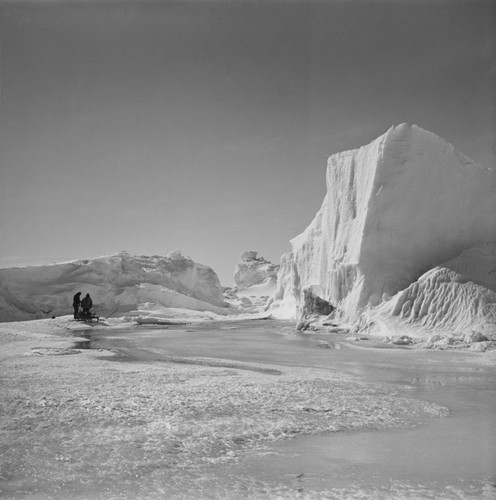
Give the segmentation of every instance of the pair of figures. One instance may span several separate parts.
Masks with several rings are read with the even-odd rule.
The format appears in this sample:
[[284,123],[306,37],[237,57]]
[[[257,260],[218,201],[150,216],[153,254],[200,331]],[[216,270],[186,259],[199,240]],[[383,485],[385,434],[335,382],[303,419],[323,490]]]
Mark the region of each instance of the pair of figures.
[[74,295],[73,299],[74,317],[75,320],[79,315],[79,309],[81,306],[82,310],[81,315],[88,316],[92,313],[89,312],[93,305],[93,302],[88,292],[85,297],[81,301],[81,292],[79,292]]

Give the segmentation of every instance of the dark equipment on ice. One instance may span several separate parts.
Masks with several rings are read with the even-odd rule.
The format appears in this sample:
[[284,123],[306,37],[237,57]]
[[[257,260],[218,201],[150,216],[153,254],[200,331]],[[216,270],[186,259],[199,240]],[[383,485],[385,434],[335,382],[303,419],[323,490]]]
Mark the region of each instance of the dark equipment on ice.
[[80,313],[79,313],[75,319],[76,321],[93,323],[91,322],[98,322],[100,318],[96,315],[91,313],[86,314],[82,312]]

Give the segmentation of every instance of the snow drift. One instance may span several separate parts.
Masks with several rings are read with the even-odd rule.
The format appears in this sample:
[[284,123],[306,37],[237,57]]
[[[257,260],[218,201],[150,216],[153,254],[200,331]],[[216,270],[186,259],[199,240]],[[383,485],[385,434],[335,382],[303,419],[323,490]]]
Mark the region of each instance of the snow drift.
[[378,330],[379,333],[389,333],[396,325],[394,319],[400,319],[402,332],[415,336],[420,326],[427,329],[471,336],[477,341],[486,340],[496,333],[496,242],[464,251],[459,256],[428,271],[403,291],[399,292],[390,300],[366,313],[362,319],[363,326]]
[[[421,299],[412,297],[428,286],[434,296],[438,296],[441,283],[469,281],[464,275],[468,268],[457,268],[458,278],[435,267],[451,261],[463,251],[496,240],[496,175],[494,171],[472,161],[437,136],[414,125],[401,124],[366,146],[333,155],[328,160],[326,184],[327,192],[321,208],[307,229],[291,241],[292,251],[281,259],[274,316],[301,315],[302,290],[310,285],[319,285],[323,291],[323,298],[336,308],[334,316],[353,322],[366,309],[373,308],[406,289],[403,299],[397,298],[390,312],[412,320]],[[472,298],[482,293],[492,300],[482,289],[495,290],[493,280],[482,280],[468,295]],[[450,317],[450,307],[443,304],[431,326],[438,326]],[[453,304],[453,296],[444,290],[442,300]],[[468,298],[462,307],[468,307],[472,299]],[[471,254],[467,253],[462,260],[466,263]],[[425,273],[417,285],[413,285]],[[475,270],[470,266],[472,276]]]
[[223,299],[220,283],[217,275],[211,268],[194,262],[177,251],[164,256],[132,256],[124,252],[114,256],[43,266],[0,269],[0,321],[16,321],[68,314],[72,314],[72,297],[78,291],[91,294],[95,305],[94,310],[98,313],[111,312],[118,307],[121,312],[133,310],[142,305],[145,309],[152,310],[150,303],[162,307],[170,307],[210,311],[220,314],[227,314],[229,310]]

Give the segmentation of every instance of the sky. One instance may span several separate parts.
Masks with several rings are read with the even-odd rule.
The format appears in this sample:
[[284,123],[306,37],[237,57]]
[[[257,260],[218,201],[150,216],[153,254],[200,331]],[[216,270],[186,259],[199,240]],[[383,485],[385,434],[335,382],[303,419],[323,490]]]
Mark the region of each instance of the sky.
[[496,32],[496,3],[490,0],[367,0],[266,0],[100,1],[0,0],[0,266],[34,265],[113,254],[124,250],[136,255],[165,255],[175,249],[216,271],[223,285],[230,286],[241,252],[252,249],[275,263],[290,247],[289,240],[306,229],[324,199],[326,161],[331,154],[365,145],[395,125],[408,121],[435,133],[475,160],[493,168],[496,160]]

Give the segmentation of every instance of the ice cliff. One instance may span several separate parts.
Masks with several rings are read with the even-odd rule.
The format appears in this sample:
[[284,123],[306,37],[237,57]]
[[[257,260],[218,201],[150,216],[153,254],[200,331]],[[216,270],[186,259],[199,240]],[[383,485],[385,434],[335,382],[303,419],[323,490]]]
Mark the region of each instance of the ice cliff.
[[[364,310],[378,306],[405,289],[390,312],[411,319],[426,286],[435,296],[444,282],[460,283],[460,278],[436,268],[471,248],[496,240],[496,173],[469,159],[439,137],[414,125],[402,124],[392,128],[367,146],[333,155],[328,160],[326,181],[327,193],[320,209],[306,230],[291,241],[292,251],[281,259],[274,315],[281,317],[301,317],[304,289],[320,286],[322,297],[336,308],[333,315],[354,322]],[[436,321],[451,314],[449,306],[444,305]],[[483,280],[478,286],[488,289],[494,286],[494,280]],[[488,265],[496,273],[494,257],[488,257]],[[443,292],[444,300],[453,304],[450,292]]]
[[228,313],[217,274],[211,268],[197,263],[177,251],[164,256],[132,256],[124,252],[117,255],[89,260],[82,260],[45,266],[0,269],[0,321],[16,321],[62,315],[72,313],[72,297],[78,291],[91,294],[95,305],[94,310],[100,314],[110,313],[117,308],[122,312],[133,310],[142,305],[150,310],[150,303],[158,306],[210,311],[222,314]]

